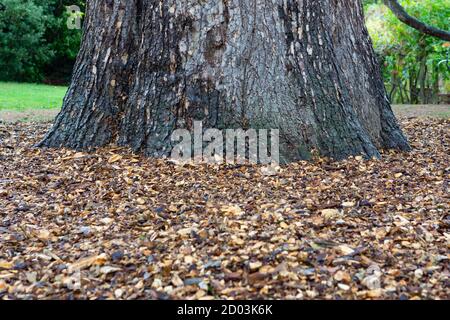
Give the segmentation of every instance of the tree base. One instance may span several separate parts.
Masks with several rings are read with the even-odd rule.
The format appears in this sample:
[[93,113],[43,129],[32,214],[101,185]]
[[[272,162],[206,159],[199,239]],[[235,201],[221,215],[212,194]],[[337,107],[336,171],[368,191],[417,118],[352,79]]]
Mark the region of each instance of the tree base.
[[310,151],[314,149],[324,156],[340,159],[353,155],[380,157],[378,149],[387,148],[409,150],[409,146],[397,123],[389,104],[370,39],[366,30],[360,1],[288,1],[281,4],[277,1],[211,1],[206,4],[196,1],[173,1],[139,4],[143,1],[131,1],[124,4],[120,1],[92,1],[88,7],[83,44],[76,66],[71,86],[65,99],[63,108],[51,130],[40,145],[48,147],[64,147],[83,149],[101,146],[113,142],[150,156],[169,156],[174,145],[170,138],[174,130],[182,128],[192,129],[194,121],[201,120],[205,128],[279,129],[281,156],[285,162],[308,158]]

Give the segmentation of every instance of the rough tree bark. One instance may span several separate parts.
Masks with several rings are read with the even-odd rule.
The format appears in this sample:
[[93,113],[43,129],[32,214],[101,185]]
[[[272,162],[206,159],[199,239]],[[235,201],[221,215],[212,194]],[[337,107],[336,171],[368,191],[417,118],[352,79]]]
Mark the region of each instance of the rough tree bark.
[[216,0],[212,1],[190,0],[88,0],[83,43],[76,65],[71,86],[65,98],[63,109],[40,146],[84,149],[114,142],[150,156],[168,156],[172,148],[171,133],[177,128],[192,128],[193,120],[203,120],[205,128],[274,128],[280,130],[281,154],[285,161],[308,158],[310,150],[315,149],[325,156],[341,159],[351,155],[379,156],[379,149],[392,148],[407,150],[409,146],[398,125],[391,109],[368,33],[365,27],[361,2],[342,0]]

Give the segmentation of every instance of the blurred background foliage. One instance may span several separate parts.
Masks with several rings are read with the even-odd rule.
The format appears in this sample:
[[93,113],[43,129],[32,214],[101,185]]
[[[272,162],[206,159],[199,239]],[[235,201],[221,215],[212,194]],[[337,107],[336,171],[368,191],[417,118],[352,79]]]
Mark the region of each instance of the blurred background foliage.
[[[450,92],[450,43],[436,38],[424,35],[400,22],[388,8],[383,5],[381,1],[371,0],[373,1],[364,1],[368,29],[373,41],[376,52],[381,64],[386,85],[391,101],[395,103],[410,104],[418,104],[437,103],[446,98],[444,94]],[[428,24],[449,31],[450,21],[450,0],[404,0],[400,2],[409,14]]]
[[0,0],[0,81],[41,82],[63,84],[69,81],[73,66],[80,46],[81,36],[81,30],[72,30],[67,27],[67,21],[70,14],[65,6],[77,5],[84,11],[84,0]]
[[[69,82],[71,73],[81,41],[81,30],[70,30],[67,26],[67,20],[70,14],[65,6],[77,5],[84,11],[85,0],[0,0],[0,34],[0,81],[41,82],[55,84],[65,84]],[[450,44],[435,38],[424,35],[400,22],[383,4],[381,0],[364,0],[367,24],[378,57],[383,70],[383,74],[390,98],[395,103],[414,104],[437,103],[445,93],[450,92]],[[450,0],[402,0],[401,3],[410,14],[431,25],[448,30],[450,23]]]

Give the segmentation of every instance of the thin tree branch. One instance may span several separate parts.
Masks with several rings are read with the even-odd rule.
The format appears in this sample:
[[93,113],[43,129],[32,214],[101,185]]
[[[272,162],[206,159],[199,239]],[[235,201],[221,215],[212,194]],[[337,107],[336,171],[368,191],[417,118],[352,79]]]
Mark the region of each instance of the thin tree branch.
[[433,27],[426,24],[408,14],[405,10],[400,4],[397,0],[384,0],[384,4],[389,7],[399,20],[411,27],[425,34],[439,38],[450,42],[450,32]]

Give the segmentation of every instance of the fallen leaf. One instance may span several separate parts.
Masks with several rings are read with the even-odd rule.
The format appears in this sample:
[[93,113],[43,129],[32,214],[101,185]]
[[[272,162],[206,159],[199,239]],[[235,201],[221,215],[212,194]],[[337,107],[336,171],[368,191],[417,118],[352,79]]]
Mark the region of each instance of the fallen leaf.
[[13,264],[10,262],[4,261],[0,261],[0,269],[7,269],[5,270],[11,269],[13,268]]
[[83,258],[69,266],[69,271],[70,273],[90,267],[93,265],[97,265],[101,266],[102,265],[107,261],[107,257],[106,254],[101,254],[99,255],[92,256],[84,258]]
[[102,268],[101,266],[100,272],[103,274],[115,273],[116,272],[121,271],[121,268],[109,266],[103,266]]
[[321,210],[321,216],[328,220],[336,219],[336,218],[340,217],[341,214],[339,210],[335,209],[325,209]]
[[116,154],[112,156],[108,159],[108,163],[111,164],[116,162],[122,160],[123,156],[119,155],[120,154]]

